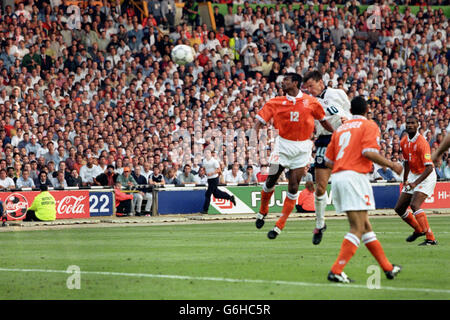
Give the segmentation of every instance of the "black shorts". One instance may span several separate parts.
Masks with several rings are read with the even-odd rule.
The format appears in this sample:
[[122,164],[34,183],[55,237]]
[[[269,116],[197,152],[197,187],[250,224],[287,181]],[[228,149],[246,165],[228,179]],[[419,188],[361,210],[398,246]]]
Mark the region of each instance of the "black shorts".
[[317,168],[326,168],[324,157],[326,152],[327,147],[331,140],[332,135],[321,135],[316,139],[315,144],[316,151],[315,158],[314,167]]

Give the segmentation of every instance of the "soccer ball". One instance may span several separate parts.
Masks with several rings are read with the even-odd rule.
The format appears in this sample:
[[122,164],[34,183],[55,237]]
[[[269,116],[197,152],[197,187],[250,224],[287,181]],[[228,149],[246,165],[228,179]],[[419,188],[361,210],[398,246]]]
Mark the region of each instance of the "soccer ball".
[[188,64],[194,60],[194,50],[192,47],[185,45],[180,44],[174,47],[171,53],[172,60],[177,64],[182,65]]

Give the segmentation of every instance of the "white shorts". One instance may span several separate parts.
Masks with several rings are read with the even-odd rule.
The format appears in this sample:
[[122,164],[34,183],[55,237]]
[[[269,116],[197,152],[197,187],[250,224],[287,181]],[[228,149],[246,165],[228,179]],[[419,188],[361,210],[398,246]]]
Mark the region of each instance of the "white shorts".
[[[402,192],[410,194],[412,194],[415,192],[420,192],[426,194],[428,197],[433,195],[437,180],[437,176],[435,171],[434,168],[431,174],[424,180],[412,190],[405,190],[405,187],[402,188]],[[411,172],[409,172],[407,181],[409,182],[413,182],[421,175],[419,174],[414,174]]]
[[371,184],[367,175],[353,171],[348,170],[335,173],[331,175],[331,187],[333,203],[337,213],[351,211],[366,211],[375,209],[375,201]]
[[270,164],[280,165],[286,168],[295,169],[304,167],[311,162],[311,157],[312,153],[313,143],[311,140],[296,141],[288,140],[278,136],[275,142],[274,149],[271,154],[269,160]]

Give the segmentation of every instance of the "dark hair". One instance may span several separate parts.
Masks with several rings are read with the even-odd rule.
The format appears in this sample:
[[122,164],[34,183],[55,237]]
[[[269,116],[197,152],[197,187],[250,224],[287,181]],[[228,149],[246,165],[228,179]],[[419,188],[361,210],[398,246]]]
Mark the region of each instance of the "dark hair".
[[313,79],[314,81],[318,81],[322,80],[322,75],[319,71],[315,70],[314,70],[306,73],[303,78],[303,82],[307,83],[306,82],[310,79]]
[[363,115],[367,112],[367,108],[368,109],[366,100],[361,96],[357,96],[351,100],[351,106],[350,110],[352,114],[357,115]]
[[48,191],[48,186],[44,184],[41,184],[39,188],[41,192],[42,191]]
[[411,119],[413,119],[416,123],[420,123],[419,122],[418,118],[414,115],[410,115],[406,117],[406,120]]
[[298,84],[298,88],[302,87],[301,86],[302,81],[302,77],[298,74],[294,72],[289,72],[285,74],[285,77],[291,77],[292,82],[293,81],[296,81]]

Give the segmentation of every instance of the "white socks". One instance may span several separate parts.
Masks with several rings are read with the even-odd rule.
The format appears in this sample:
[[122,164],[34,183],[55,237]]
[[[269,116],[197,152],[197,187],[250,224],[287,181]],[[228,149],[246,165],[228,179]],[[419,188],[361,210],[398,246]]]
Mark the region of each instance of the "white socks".
[[316,228],[320,229],[324,227],[325,223],[325,212],[327,196],[325,192],[323,195],[319,197],[315,194],[315,202],[316,222]]

